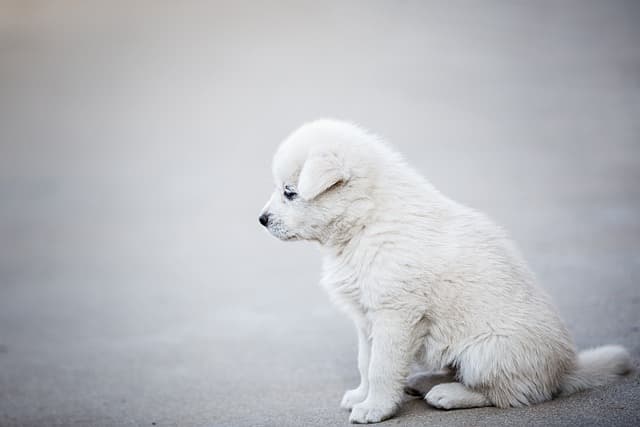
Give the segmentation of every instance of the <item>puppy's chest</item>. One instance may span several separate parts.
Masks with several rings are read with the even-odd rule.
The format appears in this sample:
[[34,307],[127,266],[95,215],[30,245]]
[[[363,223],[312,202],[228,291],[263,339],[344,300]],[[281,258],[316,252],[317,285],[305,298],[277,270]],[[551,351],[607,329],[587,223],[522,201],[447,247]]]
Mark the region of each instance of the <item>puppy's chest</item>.
[[361,297],[361,286],[357,277],[354,272],[340,271],[329,271],[325,270],[321,284],[327,291],[334,302],[341,303],[347,303],[359,305]]
[[323,267],[323,278],[321,282],[322,286],[326,289],[334,303],[343,306],[366,308],[370,307],[370,286],[372,282],[371,273],[361,263],[350,260],[343,260],[335,258],[326,258]]

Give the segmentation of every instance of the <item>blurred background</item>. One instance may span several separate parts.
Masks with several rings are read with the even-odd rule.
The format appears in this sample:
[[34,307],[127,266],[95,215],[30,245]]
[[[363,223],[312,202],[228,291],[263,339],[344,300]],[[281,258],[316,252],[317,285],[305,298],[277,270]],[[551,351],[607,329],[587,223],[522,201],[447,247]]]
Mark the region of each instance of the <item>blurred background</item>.
[[[337,406],[344,391],[358,384],[355,332],[349,320],[333,308],[318,285],[321,255],[313,243],[280,243],[260,228],[256,217],[272,191],[271,157],[278,143],[302,122],[325,116],[353,120],[387,138],[446,195],[487,213],[509,230],[564,317],[579,347],[620,342],[640,357],[640,3],[636,1],[319,1],[0,1],[0,425],[182,425],[347,425],[348,414]],[[631,425],[640,423],[640,380],[634,375],[617,385],[526,409],[441,412],[417,401],[407,405],[391,424],[420,425],[600,424]]]

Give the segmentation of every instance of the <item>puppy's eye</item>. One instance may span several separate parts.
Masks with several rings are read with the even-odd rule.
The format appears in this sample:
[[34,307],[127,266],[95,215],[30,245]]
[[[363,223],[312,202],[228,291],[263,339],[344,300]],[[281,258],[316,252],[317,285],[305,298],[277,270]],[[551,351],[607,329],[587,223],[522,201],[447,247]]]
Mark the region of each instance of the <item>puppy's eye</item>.
[[291,200],[295,199],[297,196],[297,192],[295,192],[292,188],[288,187],[285,187],[283,193],[286,199]]

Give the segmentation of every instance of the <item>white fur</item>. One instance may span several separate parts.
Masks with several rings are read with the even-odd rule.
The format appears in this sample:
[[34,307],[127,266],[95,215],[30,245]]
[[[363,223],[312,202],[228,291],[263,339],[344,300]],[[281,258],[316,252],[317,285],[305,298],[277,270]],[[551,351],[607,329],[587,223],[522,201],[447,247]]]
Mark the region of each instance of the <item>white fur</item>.
[[[630,357],[624,348],[612,346],[584,352],[578,357],[564,325],[545,292],[537,286],[533,276],[507,234],[484,215],[444,197],[380,139],[353,124],[332,120],[320,120],[303,125],[284,141],[275,154],[273,166],[276,189],[264,210],[269,216],[268,231],[283,240],[300,239],[319,241],[324,251],[323,284],[333,300],[354,320],[358,336],[358,365],[362,384],[345,393],[341,406],[351,409],[351,423],[379,422],[392,416],[400,405],[410,365],[416,361],[427,370],[450,369],[457,381],[434,386],[425,398],[433,406],[448,409],[493,405],[501,407],[528,405],[609,382],[630,369]],[[299,193],[292,201],[283,196],[284,186]]]

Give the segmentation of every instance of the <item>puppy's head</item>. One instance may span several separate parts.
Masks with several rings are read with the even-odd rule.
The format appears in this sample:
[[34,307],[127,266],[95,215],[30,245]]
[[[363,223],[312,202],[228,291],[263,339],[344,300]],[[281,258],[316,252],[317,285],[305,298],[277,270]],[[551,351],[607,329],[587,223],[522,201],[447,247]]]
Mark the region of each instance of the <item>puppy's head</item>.
[[274,236],[283,240],[314,240],[323,243],[336,239],[341,240],[349,239],[352,230],[363,217],[368,206],[364,181],[358,171],[355,144],[358,134],[363,132],[354,126],[346,123],[329,120],[321,120],[304,125],[293,133],[280,145],[273,159],[273,172],[275,183],[275,190],[261,213],[259,220]]

